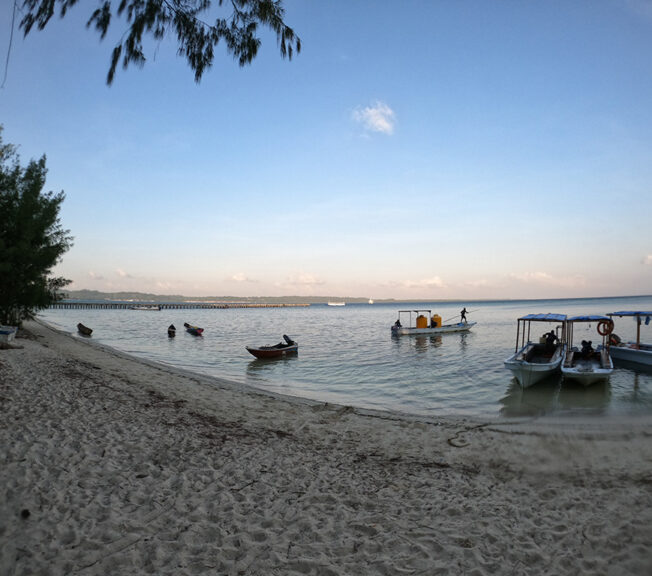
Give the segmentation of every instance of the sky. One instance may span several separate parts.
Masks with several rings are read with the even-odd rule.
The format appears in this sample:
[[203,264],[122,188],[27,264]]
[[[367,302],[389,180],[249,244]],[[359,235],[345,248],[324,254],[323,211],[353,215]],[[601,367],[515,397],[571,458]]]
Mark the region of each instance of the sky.
[[[146,65],[118,70],[112,87],[105,84],[112,50],[126,29],[126,20],[115,20],[105,40],[84,25],[96,3],[80,2],[62,19],[55,17],[44,31],[24,36],[16,27],[0,94],[0,119],[5,143],[17,144],[22,163],[47,155],[47,190],[66,192],[60,215],[75,243],[52,272],[73,280],[69,288],[199,296],[327,296],[436,300],[558,298],[652,294],[652,0],[404,0],[284,1],[285,21],[301,37],[301,54],[282,60],[274,35],[263,31],[260,51],[251,65],[242,68],[218,45],[213,66],[197,84],[191,69],[178,54],[174,36],[145,44]],[[10,44],[12,2],[0,2],[0,52],[6,57]]]

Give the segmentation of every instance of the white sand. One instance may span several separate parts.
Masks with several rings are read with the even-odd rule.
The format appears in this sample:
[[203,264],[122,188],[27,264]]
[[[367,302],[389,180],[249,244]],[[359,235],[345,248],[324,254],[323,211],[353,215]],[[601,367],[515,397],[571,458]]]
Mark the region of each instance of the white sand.
[[34,323],[26,324],[34,339],[16,338],[20,349],[0,350],[0,575],[194,575],[533,574],[574,575],[581,574],[652,575],[652,419],[623,422],[601,419],[586,422],[551,420],[494,421],[448,420],[431,421],[269,396],[216,380],[138,361]]

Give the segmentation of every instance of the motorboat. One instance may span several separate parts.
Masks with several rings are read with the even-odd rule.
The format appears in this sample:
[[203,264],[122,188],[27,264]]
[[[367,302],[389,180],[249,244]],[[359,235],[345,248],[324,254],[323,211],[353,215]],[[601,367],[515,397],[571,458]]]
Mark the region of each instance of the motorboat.
[[465,321],[452,324],[443,325],[441,317],[437,314],[433,315],[431,310],[421,309],[423,310],[400,310],[398,313],[398,318],[391,328],[392,335],[440,334],[469,331],[477,323]]
[[[518,381],[522,388],[527,388],[555,373],[559,372],[564,355],[565,347],[565,324],[567,316],[563,314],[546,313],[544,314],[529,314],[517,319],[517,327],[515,351],[511,356],[504,361],[505,367],[511,371]],[[540,323],[556,324],[558,325],[532,342],[531,336],[532,323]]]
[[287,335],[283,335],[283,341],[275,345],[254,347],[246,346],[247,351],[258,359],[265,359],[282,357],[290,354],[294,354],[298,353],[298,343],[289,338]]
[[160,311],[161,309],[159,305],[137,305],[133,306],[129,307],[130,310],[145,311]]
[[327,302],[328,307],[329,306],[341,307],[346,305],[346,302],[332,301]]
[[187,323],[184,323],[184,327],[185,327],[187,332],[195,336],[201,336],[203,333],[204,329],[199,327],[194,326]]
[[[613,371],[613,362],[609,353],[608,338],[613,329],[614,323],[608,316],[596,315],[585,315],[566,318],[566,349],[561,368],[564,379],[576,381],[586,386],[609,378]],[[574,345],[574,329],[579,324],[595,324],[598,335],[602,338],[602,343],[594,349],[591,341],[582,340],[580,347]]]
[[609,348],[611,357],[616,360],[622,360],[648,366],[652,366],[652,344],[641,343],[640,332],[641,334],[641,324],[650,325],[652,316],[652,312],[648,311],[620,311],[606,314],[611,318],[615,316],[620,317],[633,317],[636,323],[636,341],[622,342],[620,338],[616,334],[612,332],[609,337]]

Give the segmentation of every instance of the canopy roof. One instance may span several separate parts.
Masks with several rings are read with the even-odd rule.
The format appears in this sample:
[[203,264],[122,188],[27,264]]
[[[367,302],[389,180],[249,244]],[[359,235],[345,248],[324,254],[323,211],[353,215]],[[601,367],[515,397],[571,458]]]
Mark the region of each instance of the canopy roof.
[[652,316],[652,311],[620,311],[616,312],[609,313],[606,315],[611,316]]
[[596,315],[582,315],[571,317],[567,319],[570,322],[576,322],[574,321],[583,322],[581,321],[588,322],[596,322],[604,320],[609,321],[611,320],[608,316]]
[[559,322],[564,322],[567,317],[565,314],[545,313],[540,314],[529,314],[518,319],[520,320],[527,321],[536,321]]

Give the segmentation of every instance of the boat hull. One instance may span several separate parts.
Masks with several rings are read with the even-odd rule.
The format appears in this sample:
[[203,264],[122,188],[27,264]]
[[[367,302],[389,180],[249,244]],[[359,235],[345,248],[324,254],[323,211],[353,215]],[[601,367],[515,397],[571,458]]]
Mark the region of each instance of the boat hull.
[[516,353],[504,361],[505,367],[511,371],[513,375],[518,381],[522,388],[527,388],[552,375],[559,372],[563,358],[563,348],[558,347],[551,356],[539,354],[534,354],[531,352],[536,352],[535,344],[529,343]]
[[257,348],[247,346],[246,349],[252,355],[259,359],[264,359],[277,358],[298,353],[298,344],[295,345],[283,347],[268,346]]
[[635,343],[629,341],[628,343],[610,347],[610,354],[613,359],[620,360],[652,367],[652,345],[642,344],[637,348]]
[[469,322],[467,323],[461,323],[436,327],[417,328],[415,327],[400,327],[392,326],[391,330],[393,335],[407,335],[430,334],[440,334],[469,331],[477,322]]
[[613,362],[609,354],[605,349],[601,351],[593,354],[588,358],[584,358],[576,351],[562,361],[561,369],[564,379],[577,382],[585,386],[589,386],[595,383],[609,379],[613,371]]
[[5,343],[9,343],[14,339],[18,328],[11,326],[0,326],[0,342]]

